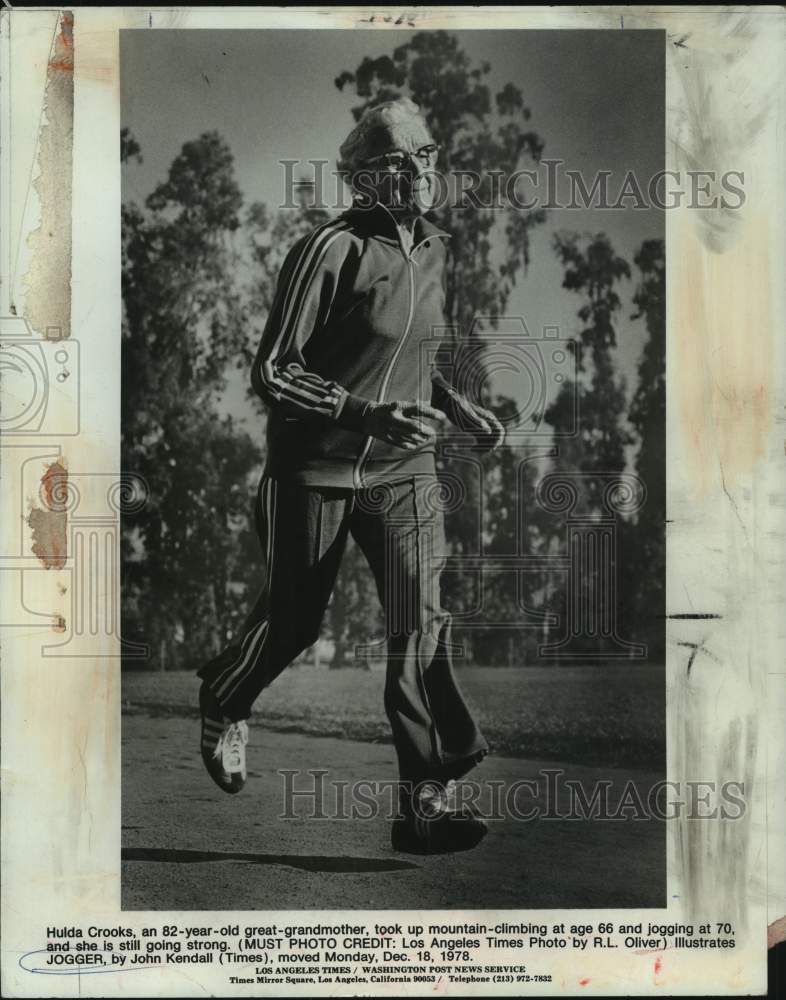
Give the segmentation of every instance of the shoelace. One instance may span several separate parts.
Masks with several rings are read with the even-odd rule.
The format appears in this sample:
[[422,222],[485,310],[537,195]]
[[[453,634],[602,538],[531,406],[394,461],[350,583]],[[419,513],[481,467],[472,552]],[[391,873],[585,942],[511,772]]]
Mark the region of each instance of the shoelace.
[[242,763],[242,750],[248,739],[248,731],[247,724],[241,721],[232,724],[225,733],[223,743],[223,762],[227,771],[232,771],[240,768]]

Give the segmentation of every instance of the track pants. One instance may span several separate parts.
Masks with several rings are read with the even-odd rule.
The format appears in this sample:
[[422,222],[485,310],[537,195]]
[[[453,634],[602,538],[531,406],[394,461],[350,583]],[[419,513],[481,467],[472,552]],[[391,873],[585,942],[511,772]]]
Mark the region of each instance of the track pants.
[[198,672],[216,696],[227,718],[246,719],[256,698],[296,656],[316,641],[350,532],[368,560],[385,613],[388,656],[384,701],[397,754],[401,781],[417,783],[431,777],[442,781],[463,776],[484,756],[488,748],[460,692],[451,663],[450,615],[441,608],[439,580],[446,559],[443,517],[437,506],[440,487],[434,475],[420,474],[404,480],[359,490],[304,486],[263,478],[257,495],[256,524],[266,558],[266,579],[260,596],[235,641]]

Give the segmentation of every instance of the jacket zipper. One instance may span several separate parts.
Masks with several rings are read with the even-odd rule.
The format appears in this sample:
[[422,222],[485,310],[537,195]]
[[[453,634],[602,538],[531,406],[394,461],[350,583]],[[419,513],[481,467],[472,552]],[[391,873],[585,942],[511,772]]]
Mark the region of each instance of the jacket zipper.
[[[387,392],[394,367],[409,334],[414,316],[415,293],[414,270],[414,265],[410,255],[407,256],[410,292],[408,316],[403,332],[396,347],[383,377],[377,397],[377,403],[382,403]],[[356,489],[362,488],[362,467],[368,456],[374,439],[370,435],[365,441],[353,471],[353,481]]]
[[[384,402],[395,365],[410,332],[414,316],[415,294],[415,282],[413,254],[422,245],[432,239],[442,237],[442,234],[431,234],[410,249],[409,253],[405,253],[408,265],[410,292],[408,317],[402,334],[385,372],[381,383],[376,402],[380,403]],[[363,485],[362,474],[362,468],[367,458],[373,443],[373,437],[369,435],[366,439],[353,469],[353,481],[355,489],[361,489]]]

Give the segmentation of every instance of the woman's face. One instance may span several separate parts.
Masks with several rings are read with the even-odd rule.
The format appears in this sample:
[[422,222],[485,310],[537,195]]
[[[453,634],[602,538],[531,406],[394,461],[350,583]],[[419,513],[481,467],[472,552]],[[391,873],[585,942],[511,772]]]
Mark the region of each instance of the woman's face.
[[434,172],[438,150],[425,124],[420,118],[414,118],[377,131],[358,171],[362,176],[362,187],[374,192],[378,201],[389,208],[413,215],[423,215],[434,205],[437,187]]

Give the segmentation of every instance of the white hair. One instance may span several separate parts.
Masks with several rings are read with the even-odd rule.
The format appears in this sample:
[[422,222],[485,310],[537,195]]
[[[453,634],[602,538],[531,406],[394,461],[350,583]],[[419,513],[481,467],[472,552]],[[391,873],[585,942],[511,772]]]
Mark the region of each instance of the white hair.
[[423,129],[427,129],[426,123],[417,106],[410,98],[402,97],[374,106],[366,111],[340,147],[337,165],[340,174],[349,180],[351,176],[364,161],[379,150],[380,140],[393,135],[408,124],[417,122]]

